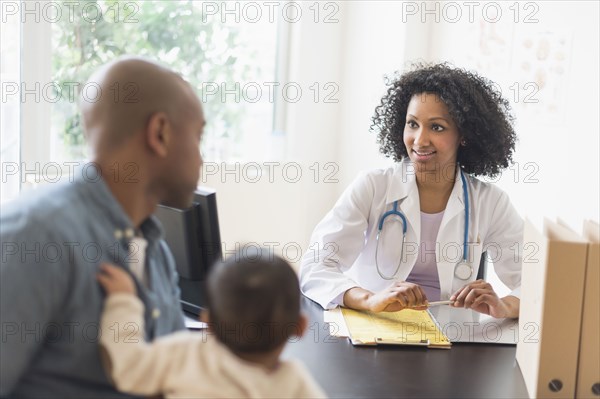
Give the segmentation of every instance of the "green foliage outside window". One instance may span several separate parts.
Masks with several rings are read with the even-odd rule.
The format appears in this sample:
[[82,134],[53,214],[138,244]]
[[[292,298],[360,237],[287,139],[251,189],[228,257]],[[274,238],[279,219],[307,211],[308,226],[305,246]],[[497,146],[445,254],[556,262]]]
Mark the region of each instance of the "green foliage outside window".
[[[197,94],[202,98],[202,82],[214,82],[219,84],[219,92],[207,98],[203,105],[208,121],[206,135],[208,139],[230,138],[234,143],[241,134],[238,122],[244,118],[245,108],[234,102],[224,103],[221,99],[221,82],[226,82],[230,89],[235,82],[243,82],[260,75],[260,67],[248,62],[256,59],[257,51],[251,49],[238,24],[224,24],[217,18],[208,18],[204,21],[197,1],[149,1],[125,2],[117,0],[88,0],[77,2],[72,13],[73,21],[65,17],[53,24],[53,79],[62,87],[73,86],[74,82],[79,82],[79,89],[99,66],[117,57],[125,54],[142,56],[157,60],[178,72],[197,89]],[[62,116],[58,125],[65,146],[78,156],[77,151],[85,142],[76,100],[63,95],[53,111]],[[98,17],[97,9],[103,10],[102,17]]]

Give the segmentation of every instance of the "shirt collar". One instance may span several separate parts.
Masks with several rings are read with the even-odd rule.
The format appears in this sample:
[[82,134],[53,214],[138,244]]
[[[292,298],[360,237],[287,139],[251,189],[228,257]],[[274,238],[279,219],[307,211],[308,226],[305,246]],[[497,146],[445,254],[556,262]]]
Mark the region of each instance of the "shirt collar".
[[[109,223],[114,226],[114,234],[116,239],[131,239],[135,234],[135,228],[130,219],[105,182],[105,178],[111,178],[108,176],[103,176],[100,170],[95,163],[91,162],[83,165],[78,173],[76,173],[75,183],[79,185],[83,196],[87,202],[100,211]],[[140,224],[140,230],[150,245],[156,241],[162,239],[164,235],[163,228],[155,217],[151,215]]]
[[158,220],[155,216],[151,215],[151,216],[144,220],[140,226],[142,233],[149,243],[152,243],[159,240],[164,238],[164,230],[162,226]]

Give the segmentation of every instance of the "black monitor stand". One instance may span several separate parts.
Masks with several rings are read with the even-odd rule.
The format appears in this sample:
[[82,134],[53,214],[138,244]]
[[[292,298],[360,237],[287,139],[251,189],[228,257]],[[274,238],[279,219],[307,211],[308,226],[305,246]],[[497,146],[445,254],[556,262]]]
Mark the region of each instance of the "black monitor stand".
[[179,286],[181,293],[181,303],[184,311],[198,315],[206,305],[205,296],[205,283],[208,272],[214,263],[222,260],[222,252],[215,191],[204,187],[200,187],[195,191],[192,205],[184,210],[160,205],[155,214],[163,226],[165,233],[165,239],[170,248],[174,258],[179,276]]
[[205,280],[189,280],[180,276],[179,281],[179,286],[181,290],[181,303],[183,311],[196,315],[200,315],[201,310],[206,307],[205,292]]

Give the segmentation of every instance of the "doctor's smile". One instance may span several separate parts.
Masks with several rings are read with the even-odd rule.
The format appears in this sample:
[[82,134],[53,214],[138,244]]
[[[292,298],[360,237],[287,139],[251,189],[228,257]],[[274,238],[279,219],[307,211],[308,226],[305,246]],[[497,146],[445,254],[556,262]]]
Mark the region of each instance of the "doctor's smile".
[[435,153],[435,151],[426,152],[421,150],[421,151],[412,149],[414,150],[412,152],[416,155],[415,160],[420,161],[426,161],[431,159]]

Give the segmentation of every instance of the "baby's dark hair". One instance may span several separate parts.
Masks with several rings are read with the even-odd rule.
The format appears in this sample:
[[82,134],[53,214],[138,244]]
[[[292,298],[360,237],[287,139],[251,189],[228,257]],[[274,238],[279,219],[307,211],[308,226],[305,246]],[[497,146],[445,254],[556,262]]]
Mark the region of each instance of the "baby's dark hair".
[[422,93],[434,93],[444,102],[465,143],[459,147],[457,161],[467,173],[492,177],[498,175],[501,171],[512,163],[512,155],[516,141],[516,135],[513,128],[514,119],[510,112],[510,105],[494,87],[494,83],[474,73],[442,63],[433,65],[423,64],[414,64],[412,70],[385,82],[390,86],[376,110],[372,121],[371,130],[378,133],[378,142],[382,153],[398,162],[408,156],[403,140],[408,104],[414,95]]
[[210,325],[217,338],[231,350],[237,353],[254,353],[271,351],[284,344],[289,337],[298,333],[300,314],[300,291],[298,278],[295,272],[287,262],[266,249],[251,248],[237,252],[226,260],[215,265],[208,276],[207,285],[207,301],[210,317]]

